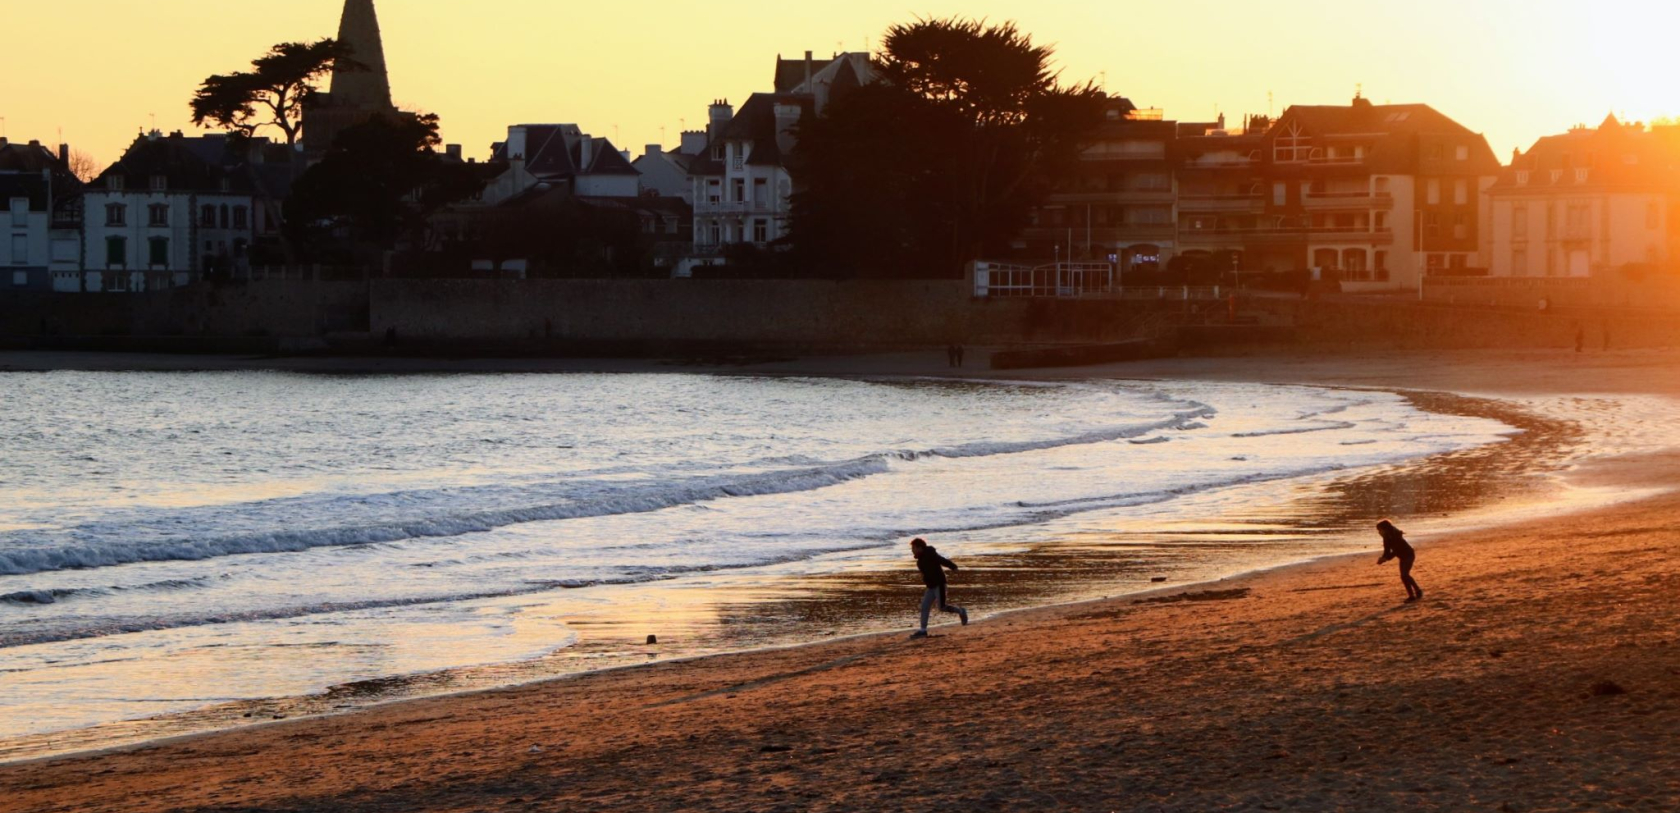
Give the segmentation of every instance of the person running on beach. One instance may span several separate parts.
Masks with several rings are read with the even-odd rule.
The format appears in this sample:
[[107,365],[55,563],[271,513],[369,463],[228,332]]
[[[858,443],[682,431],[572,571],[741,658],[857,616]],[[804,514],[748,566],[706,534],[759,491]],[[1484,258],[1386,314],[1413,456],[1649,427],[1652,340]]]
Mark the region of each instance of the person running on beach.
[[926,588],[920,606],[920,629],[912,634],[912,638],[926,638],[930,613],[936,602],[940,611],[957,614],[962,624],[967,626],[968,616],[965,609],[947,603],[947,582],[944,567],[954,572],[958,570],[958,566],[941,555],[921,537],[911,541],[910,546]]
[[1379,522],[1376,527],[1383,540],[1384,553],[1378,561],[1379,566],[1392,559],[1399,558],[1401,580],[1407,591],[1409,603],[1423,598],[1423,590],[1410,574],[1415,561],[1415,551],[1406,540],[1402,531],[1386,519]]

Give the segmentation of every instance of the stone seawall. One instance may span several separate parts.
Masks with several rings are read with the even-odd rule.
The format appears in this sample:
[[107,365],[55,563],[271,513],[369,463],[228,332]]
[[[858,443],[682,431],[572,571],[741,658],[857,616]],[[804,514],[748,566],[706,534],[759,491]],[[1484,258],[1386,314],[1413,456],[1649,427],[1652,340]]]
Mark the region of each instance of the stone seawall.
[[382,280],[372,283],[371,331],[377,338],[392,329],[401,341],[502,343],[537,342],[578,343],[652,349],[722,346],[836,350],[935,346],[955,342],[983,344],[1120,340],[1135,337],[1158,306],[1117,301],[1069,300],[976,300],[963,282],[781,281],[757,280],[539,280],[519,282]]
[[238,338],[261,337],[317,337],[336,332],[366,332],[369,306],[367,283],[292,280],[197,285],[185,288],[141,293],[75,293],[19,292],[0,295],[0,337],[19,339],[107,339],[175,337]]

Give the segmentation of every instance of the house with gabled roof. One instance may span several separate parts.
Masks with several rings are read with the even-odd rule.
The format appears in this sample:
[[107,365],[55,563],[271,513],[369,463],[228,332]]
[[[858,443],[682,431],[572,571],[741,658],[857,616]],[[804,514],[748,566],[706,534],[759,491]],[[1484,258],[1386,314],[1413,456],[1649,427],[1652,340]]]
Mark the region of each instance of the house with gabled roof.
[[69,146],[61,144],[56,152],[35,141],[15,144],[0,136],[0,242],[0,291],[47,290],[51,287],[51,272],[57,268],[79,268],[79,199],[82,185],[69,168]]
[[679,275],[696,265],[720,263],[725,247],[744,244],[767,247],[786,237],[795,180],[788,161],[797,144],[797,128],[803,119],[821,114],[832,99],[873,79],[873,68],[868,54],[842,53],[820,62],[807,53],[803,60],[778,59],[770,93],[754,93],[737,111],[725,99],[714,102],[708,110],[707,147],[689,164],[694,210],[694,253],[679,269]]
[[1652,270],[1669,268],[1680,250],[1680,126],[1646,127],[1636,123],[1622,123],[1612,114],[1598,128],[1576,127],[1565,134],[1542,137],[1526,151],[1518,151],[1489,191],[1492,217],[1491,273],[1503,277],[1597,277],[1632,267]]
[[54,272],[54,289],[69,291],[140,291],[178,287],[213,274],[236,276],[249,268],[251,247],[259,238],[276,238],[281,228],[278,203],[303,162],[276,163],[265,172],[263,155],[274,153],[287,158],[294,152],[260,139],[237,142],[219,134],[190,138],[178,131],[166,136],[155,130],[136,139],[120,159],[84,188],[81,202],[84,270]]
[[1487,220],[1483,192],[1494,183],[1501,167],[1485,138],[1425,104],[1378,105],[1358,96],[1347,106],[1290,106],[1267,131],[1258,148],[1264,177],[1261,225],[1246,237],[1250,264],[1276,270],[1311,269],[1324,279],[1340,279],[1343,290],[1416,290],[1424,275],[1463,273],[1485,265],[1483,233]]
[[640,174],[610,140],[586,134],[577,124],[522,124],[509,126],[507,140],[493,144],[490,164],[501,169],[484,190],[482,202],[487,205],[496,205],[525,194],[556,189],[579,196],[632,198],[638,196]]

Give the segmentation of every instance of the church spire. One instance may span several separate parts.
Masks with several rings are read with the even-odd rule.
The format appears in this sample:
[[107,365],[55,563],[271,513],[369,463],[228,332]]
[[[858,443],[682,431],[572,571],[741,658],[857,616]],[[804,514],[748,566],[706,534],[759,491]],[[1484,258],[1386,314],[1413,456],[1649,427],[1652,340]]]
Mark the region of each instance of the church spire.
[[361,69],[335,69],[332,76],[330,91],[335,106],[376,110],[385,110],[392,107],[390,88],[379,25],[373,0],[346,0],[337,41],[350,46],[352,59],[360,65]]

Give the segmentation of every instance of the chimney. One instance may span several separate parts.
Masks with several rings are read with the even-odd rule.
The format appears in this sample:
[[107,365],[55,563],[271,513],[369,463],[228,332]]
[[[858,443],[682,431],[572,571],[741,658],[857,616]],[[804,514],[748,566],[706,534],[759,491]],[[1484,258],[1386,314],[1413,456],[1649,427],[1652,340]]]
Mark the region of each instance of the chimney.
[[458,144],[447,144],[445,148],[446,154],[449,158],[458,161],[462,160],[463,150],[462,145]]
[[5,146],[9,144],[9,142],[7,138],[3,136],[0,136],[0,146]]
[[67,167],[69,163],[70,149],[67,143],[61,143],[58,147],[58,156],[60,163],[65,164]]
[[804,74],[805,92],[811,92],[811,84],[813,77],[813,52],[809,50],[805,51],[804,70]]
[[523,126],[510,126],[508,133],[508,137],[505,148],[507,158],[510,162],[522,167],[525,157],[527,142],[527,129]]
[[663,155],[663,147],[659,144],[648,144],[645,148],[645,156],[657,157]]
[[679,152],[686,155],[698,155],[704,152],[707,142],[707,134],[703,131],[684,131],[681,135],[681,140]]
[[593,157],[593,139],[591,135],[587,134],[582,134],[579,144],[579,163],[578,170],[581,172],[587,172],[592,163]]
[[721,130],[733,117],[733,109],[727,100],[717,100],[709,107],[709,123],[707,131],[708,139],[714,139]]

